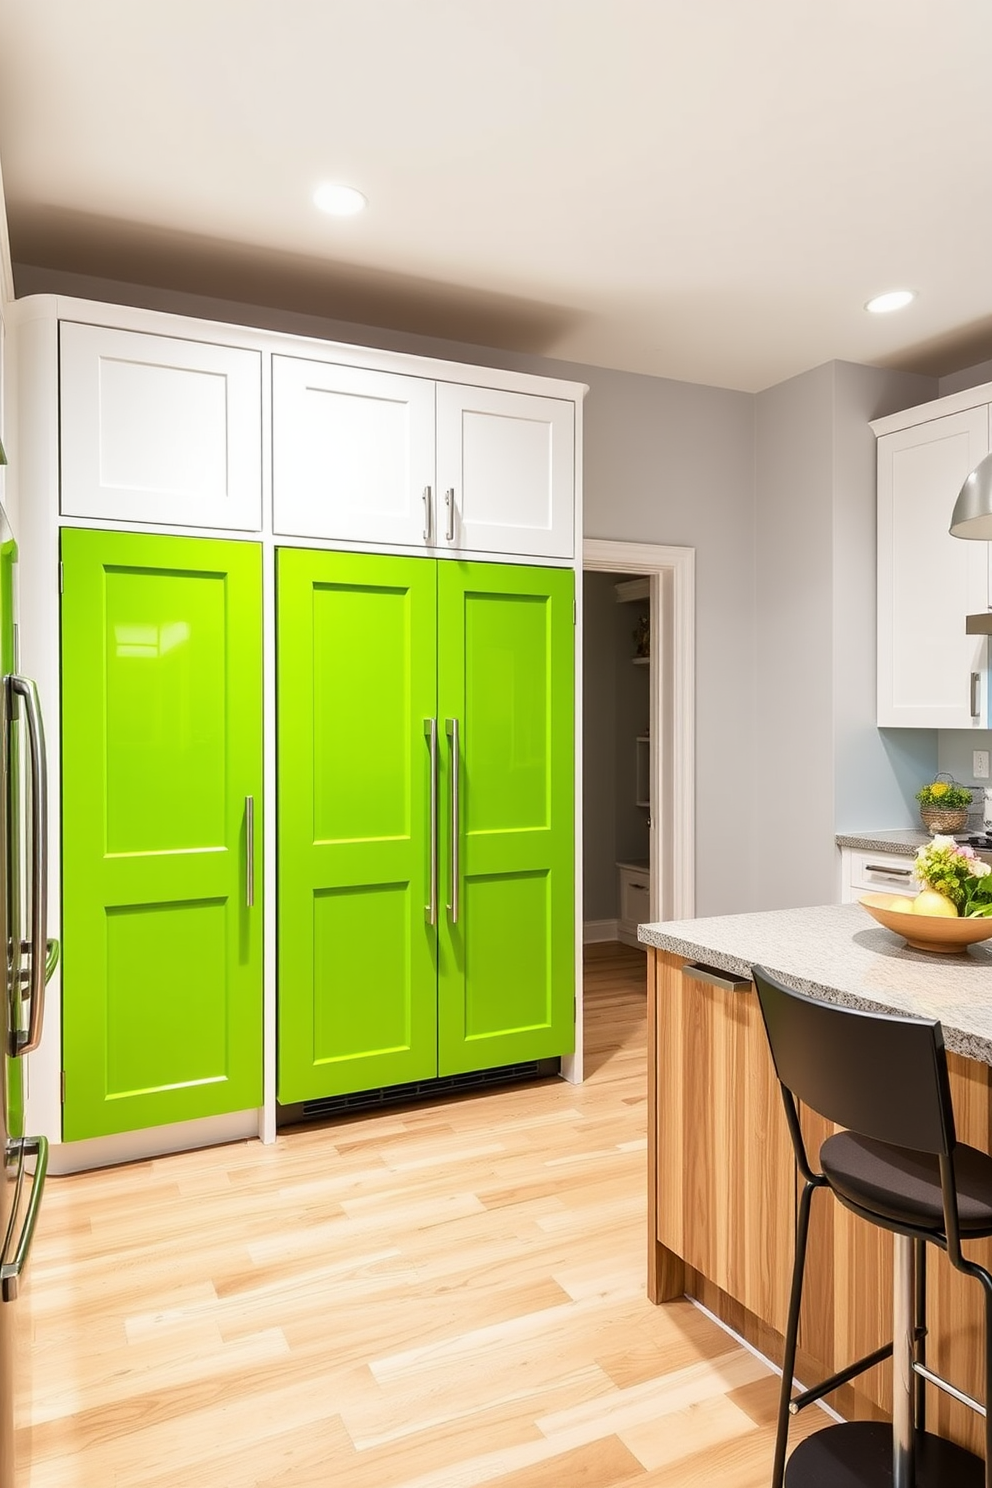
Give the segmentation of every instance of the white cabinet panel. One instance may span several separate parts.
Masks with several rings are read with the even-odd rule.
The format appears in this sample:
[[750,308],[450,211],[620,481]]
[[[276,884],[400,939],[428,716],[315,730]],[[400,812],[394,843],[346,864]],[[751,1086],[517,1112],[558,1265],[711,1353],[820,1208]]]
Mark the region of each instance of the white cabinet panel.
[[439,545],[475,551],[566,558],[573,556],[574,404],[563,400],[515,392],[439,383],[437,398],[437,480],[439,496]]
[[61,510],[63,515],[155,524],[257,530],[261,523],[261,357],[260,352],[64,321],[60,329]]
[[960,485],[989,448],[989,409],[982,405],[879,437],[878,451],[878,726],[957,728],[989,727],[987,639],[965,635],[965,615],[989,606],[989,544],[952,538],[947,530]]
[[273,356],[273,526],[278,534],[409,546],[429,542],[428,522],[433,520],[434,444],[434,382],[428,379],[281,356]]

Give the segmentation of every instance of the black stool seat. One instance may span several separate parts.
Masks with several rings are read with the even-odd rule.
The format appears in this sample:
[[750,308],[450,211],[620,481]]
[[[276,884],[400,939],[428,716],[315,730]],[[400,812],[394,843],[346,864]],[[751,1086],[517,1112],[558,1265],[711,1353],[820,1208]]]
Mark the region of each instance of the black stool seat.
[[[901,1147],[851,1132],[839,1132],[826,1140],[820,1150],[820,1166],[832,1189],[840,1197],[897,1225],[943,1234],[945,1218],[938,1156]],[[992,1235],[992,1156],[960,1143],[954,1150],[959,1227],[962,1237],[977,1238]]]

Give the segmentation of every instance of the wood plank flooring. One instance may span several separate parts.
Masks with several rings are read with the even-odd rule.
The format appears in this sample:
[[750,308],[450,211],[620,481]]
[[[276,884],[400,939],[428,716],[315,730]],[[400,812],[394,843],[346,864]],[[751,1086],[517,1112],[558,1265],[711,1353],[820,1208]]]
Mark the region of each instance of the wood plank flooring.
[[[576,1088],[560,1080],[284,1132],[273,1147],[244,1143],[49,1181],[30,1272],[33,1406],[31,1488],[474,1488],[681,1488],[722,1483],[761,1488],[768,1482],[777,1378],[686,1300],[654,1308],[645,1297],[645,971],[641,952],[611,944],[590,948],[586,961],[588,1083]],[[813,1410],[798,1432],[825,1424]]]

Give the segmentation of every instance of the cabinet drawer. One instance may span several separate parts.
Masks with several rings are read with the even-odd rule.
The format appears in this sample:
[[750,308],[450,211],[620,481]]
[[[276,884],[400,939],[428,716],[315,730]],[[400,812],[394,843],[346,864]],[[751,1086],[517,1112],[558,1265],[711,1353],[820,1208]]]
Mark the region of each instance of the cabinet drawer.
[[911,896],[917,894],[922,886],[913,874],[915,857],[899,854],[856,851],[851,854],[850,885],[853,891],[881,891],[905,894]]
[[620,920],[635,925],[650,922],[650,884],[648,872],[625,868],[621,868],[619,872],[620,878]]
[[63,515],[158,525],[257,530],[261,523],[261,356],[257,351],[76,323],[63,323],[60,328],[61,511]]

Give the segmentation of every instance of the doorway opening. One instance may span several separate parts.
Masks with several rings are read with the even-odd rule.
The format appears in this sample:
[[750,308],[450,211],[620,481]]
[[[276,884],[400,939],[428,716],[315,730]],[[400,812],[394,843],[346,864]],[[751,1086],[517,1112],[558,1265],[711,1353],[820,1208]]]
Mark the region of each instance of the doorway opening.
[[[583,841],[577,875],[578,957],[585,941],[616,939],[623,908],[640,915],[640,922],[690,918],[695,910],[694,714],[694,549],[589,539],[583,544],[583,575],[594,575],[597,589],[612,588],[612,609],[627,615],[615,625],[620,634],[629,629],[623,702],[612,691],[604,707],[586,693],[583,674],[587,657],[585,605],[578,635],[577,705],[584,710],[576,768]],[[603,811],[588,807],[596,792],[624,793],[625,824],[612,842],[620,851],[611,856],[609,828],[603,836]],[[625,748],[629,754],[614,779],[597,777],[594,767],[610,754],[603,746],[608,724],[614,731],[613,753]],[[647,619],[647,657],[637,655],[641,625],[626,620],[639,609]],[[625,861],[632,867],[625,877],[636,885],[621,905],[621,874]],[[577,1007],[576,1048],[582,1050],[582,1004]],[[581,1080],[581,1056],[575,1056],[576,1069],[562,1072]],[[587,741],[592,773],[585,767]],[[615,914],[602,913],[604,906],[615,905]],[[646,698],[638,696],[637,672]],[[643,728],[635,720],[646,711]]]

